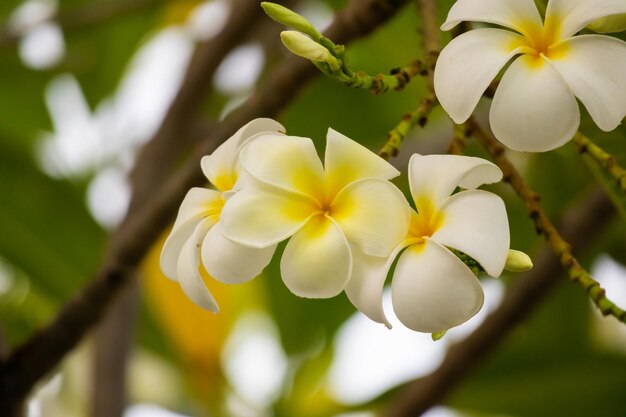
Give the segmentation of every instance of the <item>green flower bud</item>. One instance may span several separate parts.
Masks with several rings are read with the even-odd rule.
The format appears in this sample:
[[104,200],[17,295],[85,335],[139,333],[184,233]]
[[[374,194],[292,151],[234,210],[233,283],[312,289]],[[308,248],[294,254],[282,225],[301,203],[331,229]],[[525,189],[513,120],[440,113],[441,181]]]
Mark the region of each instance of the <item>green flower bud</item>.
[[291,10],[281,5],[269,2],[262,2],[261,5],[267,15],[276,21],[288,27],[304,33],[308,35],[315,40],[319,40],[322,36],[307,19]]
[[626,30],[626,14],[619,14],[603,17],[593,22],[586,27],[593,31],[600,33],[609,33],[620,32]]
[[506,262],[504,269],[513,272],[524,272],[532,269],[533,265],[531,258],[525,253],[517,250],[509,250],[507,257]]
[[445,331],[442,331],[430,334],[433,341],[437,341],[441,339],[447,332],[447,330],[443,330]]
[[337,71],[340,67],[339,61],[324,47],[309,37],[299,32],[293,31],[284,31],[280,34],[282,42],[286,48],[294,54],[315,62],[323,62],[327,64],[332,71]]

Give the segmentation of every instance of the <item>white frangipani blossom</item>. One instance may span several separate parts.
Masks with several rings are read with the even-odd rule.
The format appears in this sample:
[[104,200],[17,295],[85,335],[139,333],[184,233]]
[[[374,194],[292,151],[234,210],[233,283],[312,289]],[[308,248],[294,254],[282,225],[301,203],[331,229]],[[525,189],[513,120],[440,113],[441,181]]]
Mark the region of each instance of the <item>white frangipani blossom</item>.
[[388,180],[399,175],[398,171],[377,155],[336,131],[328,130],[324,167],[317,154],[313,142],[307,138],[266,134],[257,138],[241,151],[240,160],[249,180],[244,188],[226,202],[220,222],[225,236],[239,244],[257,248],[273,247],[278,243],[290,238],[281,259],[281,276],[286,285],[295,295],[311,298],[327,298],[339,294],[349,282],[357,265],[353,263],[354,253],[363,252],[369,255],[387,257],[406,234],[409,226],[410,208],[402,193]]
[[[477,277],[449,248],[463,252],[477,261],[490,276],[499,277],[505,265],[510,243],[508,220],[503,201],[496,194],[474,189],[482,184],[498,182],[503,175],[498,167],[480,158],[449,155],[422,155],[414,154],[409,163],[409,180],[411,193],[417,210],[412,212],[410,229],[405,239],[388,258],[369,256],[361,253],[351,280],[346,289],[347,296],[355,306],[373,320],[390,326],[382,307],[382,292],[387,275],[396,257],[400,254],[391,283],[393,309],[400,321],[413,330],[432,333],[443,331],[461,324],[476,314],[483,305],[483,292]],[[457,186],[467,190],[452,194]]]
[[184,198],[172,230],[164,245],[160,260],[161,271],[169,278],[178,281],[186,295],[199,306],[214,312],[218,312],[218,305],[205,285],[200,272],[200,261],[210,276],[224,283],[238,283],[247,281],[259,275],[272,258],[276,245],[270,245],[260,250],[239,245],[226,239],[222,233],[220,218],[224,204],[240,187],[245,178],[239,163],[239,151],[248,143],[261,135],[270,133],[275,136],[280,136],[284,130],[283,126],[271,119],[255,119],[243,127],[219,147],[210,155],[204,157],[201,162],[202,171],[214,188],[192,188]]
[[514,58],[509,68],[505,72],[496,91],[490,110],[491,128],[498,139],[512,150],[540,152],[557,148],[570,140],[578,129],[580,116],[576,97],[581,101],[596,124],[604,131],[611,131],[619,125],[626,113],[626,43],[613,37],[593,34],[574,36],[587,25],[599,18],[626,12],[626,0],[549,0],[545,18],[543,22],[533,0],[458,0],[451,9],[441,30],[450,30],[462,21],[478,21],[494,24],[505,28],[482,28],[469,31],[452,40],[441,52],[435,70],[435,89],[440,103],[456,123],[462,123],[468,119],[485,90],[505,65]]

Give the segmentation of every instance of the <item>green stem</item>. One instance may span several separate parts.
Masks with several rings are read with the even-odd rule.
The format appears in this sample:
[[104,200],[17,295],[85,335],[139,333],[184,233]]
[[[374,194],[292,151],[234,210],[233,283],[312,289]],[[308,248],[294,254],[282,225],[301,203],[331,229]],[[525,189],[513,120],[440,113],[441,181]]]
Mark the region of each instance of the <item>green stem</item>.
[[342,67],[339,71],[329,73],[329,75],[349,87],[369,90],[372,94],[377,95],[384,93],[390,90],[398,91],[404,89],[411,79],[418,75],[426,75],[427,71],[423,62],[418,60],[415,60],[405,67],[392,69],[389,75],[381,73],[373,76],[361,71],[354,72],[348,68],[344,61],[342,61]]
[[435,0],[418,0],[417,3],[421,19],[422,42],[427,64],[422,70],[420,74],[427,78],[427,95],[421,99],[416,110],[404,114],[399,124],[388,133],[386,142],[378,153],[384,159],[397,156],[404,139],[410,130],[417,125],[424,127],[432,110],[437,103],[437,100],[434,89],[434,69],[439,52],[440,44],[439,30],[436,24],[437,20],[437,5]]
[[380,150],[379,154],[382,158],[386,159],[397,156],[404,139],[411,129],[417,125],[424,127],[432,110],[437,102],[434,93],[430,93],[420,101],[419,107],[415,110],[404,114],[399,124],[388,133],[386,142]]
[[504,181],[509,183],[518,195],[525,203],[529,214],[535,225],[537,232],[544,235],[552,250],[558,258],[562,266],[566,271],[571,281],[580,285],[584,288],[593,302],[603,315],[611,315],[626,324],[626,312],[617,306],[606,297],[605,291],[595,279],[584,269],[573,255],[570,244],[563,238],[547,217],[539,203],[540,197],[525,181],[521,175],[505,155],[505,149],[492,134],[488,132],[472,117],[468,122],[472,129],[474,136],[478,141],[491,155],[494,161],[500,168],[504,175]]
[[579,132],[574,136],[573,141],[581,154],[586,154],[602,166],[609,175],[613,177],[618,185],[625,194],[626,192],[626,169],[622,168],[617,162],[614,156],[605,151],[588,138]]
[[452,140],[448,147],[448,153],[454,155],[463,155],[465,148],[466,144],[466,140],[471,134],[471,133],[466,123],[461,124],[454,124],[453,131],[453,135]]

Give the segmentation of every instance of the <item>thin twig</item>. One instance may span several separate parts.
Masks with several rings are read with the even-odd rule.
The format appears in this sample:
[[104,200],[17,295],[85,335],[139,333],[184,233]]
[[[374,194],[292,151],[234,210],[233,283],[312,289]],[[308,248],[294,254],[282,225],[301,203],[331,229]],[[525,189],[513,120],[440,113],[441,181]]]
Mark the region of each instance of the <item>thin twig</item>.
[[[450,348],[440,366],[429,375],[409,383],[397,394],[384,414],[385,417],[416,417],[440,402],[469,375],[485,358],[489,356],[517,325],[523,322],[558,283],[562,281],[562,266],[550,248],[546,248],[535,258],[535,267],[530,271],[520,276],[511,284],[498,308],[492,312],[478,328],[464,340]],[[589,248],[602,233],[614,217],[615,212],[605,194],[595,189],[592,195],[585,194],[580,204],[568,211],[559,225],[564,234],[581,252]]]
[[466,139],[471,135],[471,131],[466,123],[461,124],[454,124],[453,131],[453,136],[451,142],[448,147],[448,153],[454,155],[463,155],[465,149],[466,143]]
[[617,184],[625,194],[626,192],[626,169],[622,168],[617,162],[614,156],[605,151],[590,139],[579,132],[573,138],[574,145],[576,145],[580,153],[588,155],[604,168],[607,173],[614,178]]
[[354,72],[345,65],[336,73],[330,75],[349,87],[369,90],[374,95],[379,95],[391,90],[396,91],[402,91],[414,77],[427,75],[429,71],[428,65],[419,60],[414,60],[408,65],[404,67],[392,69],[389,75],[381,73],[373,76],[361,71]]
[[434,67],[441,48],[441,39],[439,27],[437,19],[437,7],[436,0],[417,0],[417,5],[421,18],[422,43],[424,52],[426,58],[429,83],[428,84],[428,91],[434,94]]
[[[129,281],[139,262],[164,228],[170,223],[183,196],[190,187],[204,182],[198,163],[202,155],[210,152],[250,119],[265,116],[270,118],[286,107],[317,72],[309,63],[294,59],[287,59],[271,76],[263,88],[252,95],[240,109],[217,126],[211,138],[202,144],[177,175],[165,184],[141,209],[128,216],[114,236],[104,266],[86,286],[77,295],[67,302],[54,320],[25,343],[14,350],[8,358],[0,363],[0,415],[9,417],[14,415],[36,382],[52,370],[100,319],[112,300]],[[344,44],[366,35],[385,22],[406,4],[407,0],[352,0],[345,9],[338,14],[326,34]]]
[[420,14],[423,44],[423,48],[427,64],[424,69],[428,81],[427,86],[427,95],[420,100],[417,110],[405,113],[402,117],[400,123],[388,133],[386,142],[379,151],[379,155],[385,159],[397,156],[406,135],[417,125],[424,127],[432,110],[438,102],[434,90],[434,66],[439,53],[440,41],[439,31],[437,25],[437,9],[435,0],[418,0],[417,2]]
[[605,291],[595,279],[584,269],[573,255],[570,244],[563,238],[545,214],[539,203],[540,197],[525,181],[504,153],[505,149],[490,132],[486,131],[474,118],[470,118],[469,123],[472,128],[475,137],[492,156],[496,164],[500,167],[504,174],[504,181],[508,182],[525,203],[529,214],[534,223],[538,233],[543,235],[567,272],[571,281],[580,285],[586,290],[590,298],[604,316],[613,316],[622,322],[626,324],[626,312],[617,306],[606,297]]
[[388,132],[386,143],[380,148],[378,155],[387,160],[391,157],[395,157],[399,154],[400,148],[407,134],[417,125],[424,127],[432,110],[437,103],[435,97],[430,95],[421,99],[418,109],[414,111],[405,113],[402,117],[400,122],[392,130]]

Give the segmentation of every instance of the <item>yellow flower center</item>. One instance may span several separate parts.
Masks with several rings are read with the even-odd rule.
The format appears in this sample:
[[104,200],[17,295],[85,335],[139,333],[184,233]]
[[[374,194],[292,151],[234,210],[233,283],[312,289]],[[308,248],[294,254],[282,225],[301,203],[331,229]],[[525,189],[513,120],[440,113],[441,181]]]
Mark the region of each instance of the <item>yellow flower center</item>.
[[561,33],[560,21],[553,16],[546,20],[543,27],[530,23],[522,23],[518,25],[525,38],[522,42],[516,42],[513,48],[522,47],[521,51],[527,63],[531,66],[541,66],[544,62],[543,58],[545,57],[553,60],[562,58],[568,51],[568,45],[562,42]]
[[436,210],[431,200],[425,198],[419,200],[416,204],[418,208],[418,215],[413,214],[411,219],[408,239],[417,239],[422,240],[426,237],[431,237],[443,225],[445,218],[444,213]]
[[213,186],[218,190],[222,192],[229,191],[233,188],[237,180],[237,173],[235,172],[222,171],[213,181]]
[[205,206],[205,211],[206,217],[215,216],[217,222],[219,219],[222,210],[225,203],[225,200],[222,196],[221,198],[214,200],[213,200]]

